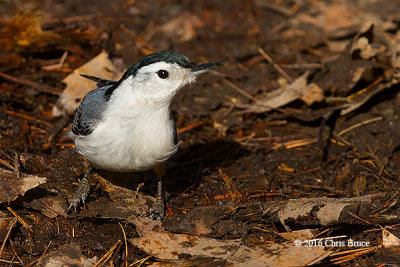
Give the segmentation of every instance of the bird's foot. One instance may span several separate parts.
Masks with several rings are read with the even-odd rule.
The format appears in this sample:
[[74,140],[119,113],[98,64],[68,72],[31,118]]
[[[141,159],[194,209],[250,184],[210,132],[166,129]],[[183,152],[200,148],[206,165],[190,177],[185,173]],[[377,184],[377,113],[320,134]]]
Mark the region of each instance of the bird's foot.
[[165,212],[164,207],[164,203],[162,198],[157,198],[155,204],[154,202],[153,208],[148,211],[146,215],[151,219],[154,220],[162,220],[164,216]]
[[68,211],[73,207],[75,212],[77,209],[77,208],[81,202],[81,200],[84,205],[85,203],[85,201],[89,193],[90,189],[89,181],[88,178],[90,174],[90,169],[88,169],[85,174],[84,176],[81,180],[77,188],[69,206]]

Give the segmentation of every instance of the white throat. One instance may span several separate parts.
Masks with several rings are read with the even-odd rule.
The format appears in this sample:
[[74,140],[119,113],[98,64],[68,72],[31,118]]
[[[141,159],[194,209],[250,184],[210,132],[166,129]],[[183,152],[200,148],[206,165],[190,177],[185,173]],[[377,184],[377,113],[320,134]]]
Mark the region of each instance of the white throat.
[[[148,99],[145,100],[135,95],[135,91],[131,86],[130,82],[127,78],[114,92],[109,101],[116,101],[110,104],[104,114],[104,118],[90,135],[76,138],[75,142],[78,149],[93,165],[109,170],[124,171],[137,171],[149,169],[166,160],[177,151],[178,145],[174,144],[174,124],[170,116],[170,103],[155,103]],[[84,143],[79,141],[84,139]]]

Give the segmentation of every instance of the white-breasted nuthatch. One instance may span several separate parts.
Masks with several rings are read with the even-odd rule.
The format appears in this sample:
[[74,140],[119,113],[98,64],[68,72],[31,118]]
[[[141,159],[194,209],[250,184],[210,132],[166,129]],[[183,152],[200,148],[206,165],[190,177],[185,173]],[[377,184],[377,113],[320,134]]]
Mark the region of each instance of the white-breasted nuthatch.
[[152,212],[152,218],[162,218],[164,214],[164,209],[162,183],[162,177],[165,173],[165,161],[178,150],[178,142],[176,128],[170,112],[170,104],[179,90],[184,86],[195,81],[197,75],[208,71],[213,68],[221,65],[221,63],[213,63],[197,64],[193,63],[186,57],[173,51],[160,51],[146,56],[133,65],[127,70],[119,81],[110,81],[90,76],[82,75],[97,82],[99,87],[87,94],[76,111],[71,134],[75,143],[76,150],[88,160],[90,165],[80,183],[70,205],[75,211],[81,200],[84,203],[90,189],[88,180],[92,167],[111,171],[122,172],[144,171],[154,169],[158,178],[157,200]]

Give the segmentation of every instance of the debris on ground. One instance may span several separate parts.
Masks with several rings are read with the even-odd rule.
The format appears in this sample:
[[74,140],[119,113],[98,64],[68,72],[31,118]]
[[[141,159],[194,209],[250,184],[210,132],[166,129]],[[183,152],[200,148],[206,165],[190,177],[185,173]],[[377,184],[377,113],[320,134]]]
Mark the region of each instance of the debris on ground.
[[[399,0],[353,1],[236,1],[229,4],[215,1],[114,1],[110,3],[89,0],[29,3],[4,0],[0,9],[0,265],[49,266],[71,265],[82,266],[201,266],[213,264],[220,266],[282,266],[333,265],[349,266],[394,265],[400,262],[399,239],[400,115],[400,47]],[[223,62],[223,66],[198,78],[196,88],[189,85],[178,94],[171,107],[180,141],[180,150],[167,162],[165,219],[155,222],[146,216],[153,206],[157,195],[156,177],[151,171],[120,174],[99,170],[89,178],[91,190],[84,206],[76,211],[68,211],[68,204],[89,163],[75,151],[70,135],[73,114],[83,97],[98,84],[118,80],[127,68],[145,55],[160,50],[177,50],[195,62]]]

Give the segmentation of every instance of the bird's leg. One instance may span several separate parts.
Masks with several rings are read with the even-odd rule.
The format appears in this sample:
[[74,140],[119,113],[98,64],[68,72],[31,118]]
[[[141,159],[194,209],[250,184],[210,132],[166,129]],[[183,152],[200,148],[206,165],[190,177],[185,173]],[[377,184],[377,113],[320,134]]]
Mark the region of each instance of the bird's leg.
[[86,197],[87,197],[90,190],[89,179],[92,169],[93,168],[89,165],[75,192],[74,196],[71,202],[68,210],[70,210],[72,206],[76,212],[76,210],[82,200],[83,205],[84,204],[85,204]]
[[164,210],[164,192],[163,188],[162,179],[166,172],[166,168],[165,163],[162,163],[154,167],[154,171],[156,174],[158,179],[157,194],[156,202],[154,204],[153,208],[150,212],[149,218],[156,220],[158,219],[161,220],[164,216],[165,211]]

